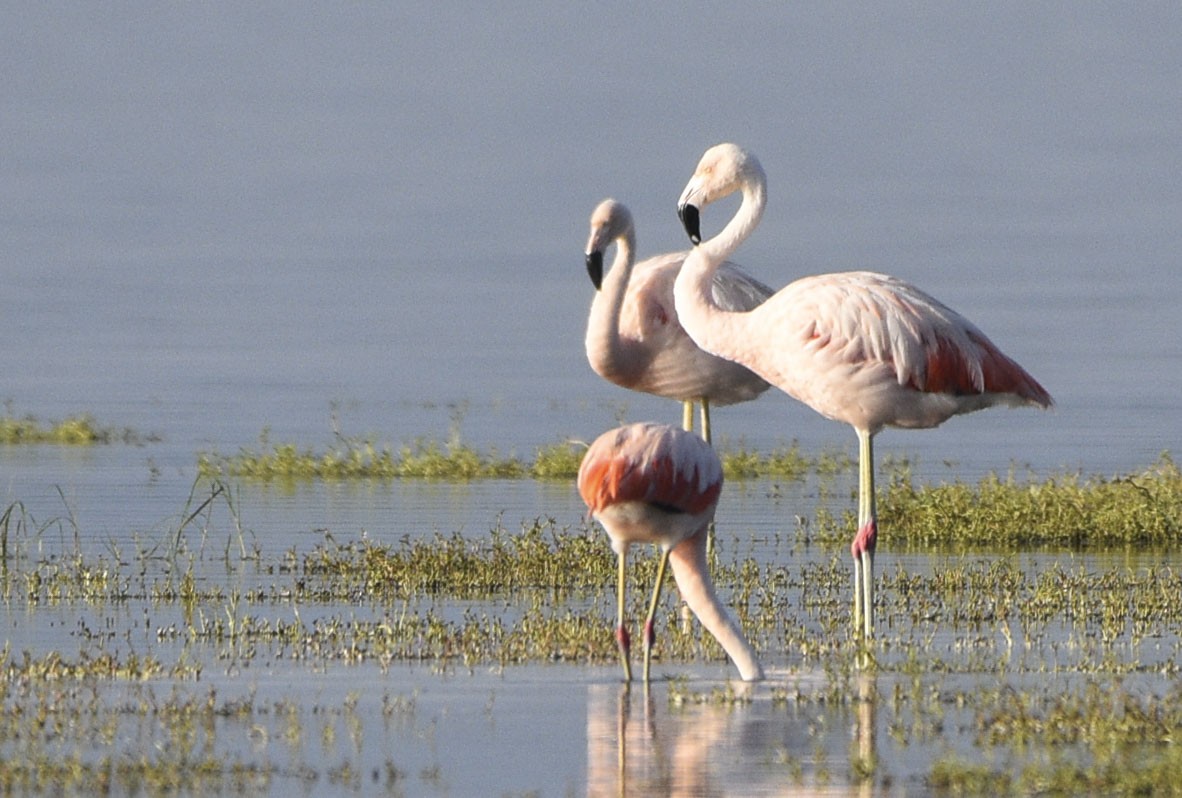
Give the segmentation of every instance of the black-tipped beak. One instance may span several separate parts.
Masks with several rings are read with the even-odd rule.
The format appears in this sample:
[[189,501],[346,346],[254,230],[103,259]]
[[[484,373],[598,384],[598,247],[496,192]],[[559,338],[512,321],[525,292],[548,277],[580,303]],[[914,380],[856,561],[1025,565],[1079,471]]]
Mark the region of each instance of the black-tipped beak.
[[588,274],[596,290],[600,290],[603,276],[603,253],[600,251],[594,251],[586,254],[586,266]]
[[682,222],[683,226],[691,241],[694,245],[701,244],[700,221],[699,209],[695,206],[691,204],[686,204],[678,207],[678,215]]

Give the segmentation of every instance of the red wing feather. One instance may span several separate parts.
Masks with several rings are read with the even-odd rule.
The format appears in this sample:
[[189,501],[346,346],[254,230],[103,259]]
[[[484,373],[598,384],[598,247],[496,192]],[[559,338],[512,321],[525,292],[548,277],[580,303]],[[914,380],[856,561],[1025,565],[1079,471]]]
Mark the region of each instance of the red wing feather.
[[972,353],[966,352],[963,347],[944,337],[937,338],[927,357],[924,385],[912,385],[918,390],[934,393],[946,393],[960,396],[986,393],[1011,394],[1047,407],[1052,401],[1049,394],[1033,377],[1014,361],[1004,354],[990,341],[978,333],[969,330],[968,336],[979,351]]
[[[632,435],[641,424],[607,433],[594,443],[585,457],[578,476],[578,490],[593,514],[613,504],[631,501],[638,501],[692,514],[703,512],[716,502],[721,490],[721,478],[714,479],[702,473],[705,465],[694,461],[698,451],[685,446],[677,446],[673,435],[660,434],[666,430],[680,434],[679,429],[643,427],[639,436]],[[703,442],[700,448],[713,457]]]

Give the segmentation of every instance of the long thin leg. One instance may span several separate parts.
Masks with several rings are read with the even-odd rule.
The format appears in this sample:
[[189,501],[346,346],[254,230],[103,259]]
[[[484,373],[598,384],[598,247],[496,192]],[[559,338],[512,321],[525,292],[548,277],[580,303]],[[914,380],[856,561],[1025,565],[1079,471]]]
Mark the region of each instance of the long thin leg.
[[863,582],[862,577],[862,562],[859,555],[853,554],[853,626],[855,635],[859,634],[859,630],[863,629],[863,599],[862,586]]
[[693,400],[683,400],[683,430],[692,432],[693,428],[694,408]]
[[664,578],[669,559],[670,550],[662,547],[655,584],[644,627],[644,647],[643,680],[646,685],[649,681],[652,646],[655,642],[655,630],[654,621]]
[[851,545],[851,553],[854,559],[854,619],[855,631],[861,633],[866,641],[872,640],[874,623],[874,586],[873,563],[877,532],[874,479],[873,436],[869,431],[858,429],[859,449],[859,496],[858,531]]
[[616,636],[626,682],[630,682],[632,678],[630,662],[630,638],[625,621],[625,593],[627,548],[626,543],[617,554],[618,564],[618,607]]
[[[706,443],[712,446],[712,435],[710,417],[710,406],[708,398],[704,397],[700,398],[701,406],[701,422],[702,436]],[[714,521],[711,520],[708,527],[707,536],[707,559],[709,563],[714,563],[714,548],[715,528]]]

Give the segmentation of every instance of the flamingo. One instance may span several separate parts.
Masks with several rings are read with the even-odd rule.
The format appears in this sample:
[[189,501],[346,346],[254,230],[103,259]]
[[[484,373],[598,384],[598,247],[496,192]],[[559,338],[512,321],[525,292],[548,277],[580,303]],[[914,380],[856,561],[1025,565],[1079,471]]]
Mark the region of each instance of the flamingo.
[[[590,235],[586,249],[586,267],[597,292],[591,306],[585,342],[588,360],[596,374],[623,387],[683,401],[683,427],[692,430],[694,401],[701,403],[702,436],[711,442],[709,405],[726,405],[754,399],[769,388],[768,383],[736,363],[710,355],[697,347],[678,323],[673,297],[673,282],[688,252],[667,253],[634,263],[635,235],[632,215],[623,204],[608,198],[596,207],[590,219]],[[772,289],[745,274],[735,264],[723,264],[713,282],[713,298],[721,307],[733,310],[750,310],[772,294]],[[605,280],[603,272],[604,251],[614,242],[618,245],[615,259]]]
[[[707,149],[679,199],[678,213],[695,247],[674,283],[677,314],[690,337],[704,350],[741,364],[826,417],[853,425],[859,441],[859,496],[858,529],[850,547],[854,560],[854,625],[867,641],[873,637],[873,563],[877,529],[874,483],[873,438],[883,427],[931,428],[953,416],[996,405],[1052,407],[1052,396],[1016,362],[1001,352],[976,326],[923,291],[898,278],[865,271],[824,274],[797,279],[750,312],[730,312],[712,301],[709,286],[720,263],[734,252],[760,222],[766,202],[766,176],[755,155],[727,142]],[[700,232],[700,208],[738,190],[743,194],[739,209],[717,235],[703,243]]]
[[707,528],[713,519],[723,481],[721,462],[712,447],[694,433],[668,425],[643,421],[604,432],[590,446],[580,466],[577,481],[579,492],[594,518],[605,528],[618,561],[617,608],[617,640],[626,681],[631,682],[630,638],[625,619],[625,578],[627,554],[631,543],[654,543],[661,547],[657,576],[644,627],[643,680],[648,684],[652,646],[655,640],[654,620],[666,567],[670,566],[683,600],[736,664],[743,681],[762,680],[763,672],[755,653],[740,628],[716,594],[707,565]]

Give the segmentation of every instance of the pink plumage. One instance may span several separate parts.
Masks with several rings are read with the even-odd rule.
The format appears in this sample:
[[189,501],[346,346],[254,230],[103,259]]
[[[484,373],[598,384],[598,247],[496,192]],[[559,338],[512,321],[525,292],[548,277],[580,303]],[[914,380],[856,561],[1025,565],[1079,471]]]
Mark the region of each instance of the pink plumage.
[[762,679],[762,671],[754,651],[714,591],[706,560],[707,525],[713,520],[723,481],[721,461],[709,444],[691,432],[664,424],[636,423],[603,433],[591,444],[580,466],[577,481],[578,490],[591,512],[608,533],[619,562],[617,638],[627,680],[632,677],[629,660],[630,640],[625,621],[624,580],[627,553],[632,543],[653,543],[661,547],[661,559],[645,629],[644,677],[647,682],[654,634],[653,622],[666,565],[670,566],[684,601],[730,655],[744,680]]
[[[628,389],[679,400],[685,404],[685,424],[692,423],[692,402],[702,403],[702,435],[710,440],[709,405],[725,405],[752,400],[768,389],[768,383],[740,364],[704,352],[689,338],[677,319],[673,295],[673,283],[688,253],[684,251],[654,256],[635,263],[635,225],[626,205],[609,198],[595,208],[590,219],[590,232],[585,252],[588,273],[597,290],[588,320],[585,341],[586,355],[593,370],[604,379]],[[756,306],[773,293],[771,289],[747,275],[734,264],[723,263],[713,281],[712,296],[724,307],[747,310]],[[617,251],[609,271],[604,275],[604,253],[614,242]]]
[[578,476],[578,490],[593,514],[598,514],[613,505],[631,501],[645,503],[671,511],[694,515],[706,512],[716,504],[722,485],[721,467],[716,456],[695,437],[672,433],[669,426],[654,424],[635,424],[605,433],[591,445],[582,462]]
[[747,313],[721,308],[711,297],[709,287],[718,268],[760,223],[766,200],[766,178],[757,158],[734,144],[720,144],[706,151],[680,198],[679,213],[693,242],[700,242],[700,208],[737,191],[743,192],[739,210],[718,235],[698,245],[686,260],[674,285],[675,303],[683,328],[701,349],[740,364],[827,417],[853,425],[859,438],[859,525],[851,549],[855,559],[855,615],[868,639],[872,633],[873,591],[872,563],[877,534],[873,479],[873,436],[884,427],[921,428],[938,426],[951,417],[996,405],[1051,407],[1052,397],[1037,381],[968,320],[913,285],[894,277],[866,271],[816,275],[796,280]]

